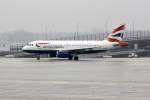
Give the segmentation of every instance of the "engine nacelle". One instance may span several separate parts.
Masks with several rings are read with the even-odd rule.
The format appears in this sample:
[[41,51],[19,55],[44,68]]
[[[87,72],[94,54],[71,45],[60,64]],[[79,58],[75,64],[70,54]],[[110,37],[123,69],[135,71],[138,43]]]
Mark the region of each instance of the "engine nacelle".
[[61,58],[67,58],[71,56],[71,55],[66,52],[59,52],[61,51],[57,52],[56,57]]
[[56,51],[49,53],[49,57],[56,57],[57,53]]

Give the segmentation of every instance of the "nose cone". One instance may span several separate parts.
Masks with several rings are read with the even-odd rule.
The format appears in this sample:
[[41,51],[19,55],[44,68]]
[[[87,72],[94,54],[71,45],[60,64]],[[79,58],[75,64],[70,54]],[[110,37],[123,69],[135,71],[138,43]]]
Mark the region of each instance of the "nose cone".
[[27,50],[28,52],[28,47],[26,46],[25,45],[22,49],[22,51],[26,52]]

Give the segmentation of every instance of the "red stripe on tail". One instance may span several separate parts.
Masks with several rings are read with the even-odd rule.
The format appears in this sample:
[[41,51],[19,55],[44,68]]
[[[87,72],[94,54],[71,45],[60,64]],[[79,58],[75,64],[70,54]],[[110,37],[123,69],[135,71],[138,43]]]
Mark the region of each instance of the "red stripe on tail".
[[125,29],[125,25],[122,25],[117,28],[113,30],[113,33],[116,33],[117,32]]
[[121,42],[117,39],[113,38],[108,38],[108,41],[111,42],[119,42],[117,43]]
[[128,46],[128,42],[122,41],[116,40],[118,39],[108,38],[108,41],[111,42],[115,42],[119,43],[120,46]]

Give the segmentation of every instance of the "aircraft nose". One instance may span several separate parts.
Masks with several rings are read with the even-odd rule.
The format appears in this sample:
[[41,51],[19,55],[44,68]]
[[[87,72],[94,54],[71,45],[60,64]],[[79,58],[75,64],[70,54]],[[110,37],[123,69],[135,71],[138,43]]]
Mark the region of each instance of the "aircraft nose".
[[22,49],[22,51],[24,51],[28,50],[27,46],[24,46]]

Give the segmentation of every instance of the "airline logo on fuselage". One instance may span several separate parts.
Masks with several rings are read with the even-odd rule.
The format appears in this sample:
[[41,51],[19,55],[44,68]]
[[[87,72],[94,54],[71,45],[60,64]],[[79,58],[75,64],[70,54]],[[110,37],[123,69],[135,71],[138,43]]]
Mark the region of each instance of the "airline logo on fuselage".
[[47,48],[54,48],[52,49],[59,48],[64,48],[64,46],[60,45],[51,45],[48,43],[36,43],[37,48],[38,47]]
[[49,43],[36,43],[36,46],[39,47],[47,46]]

